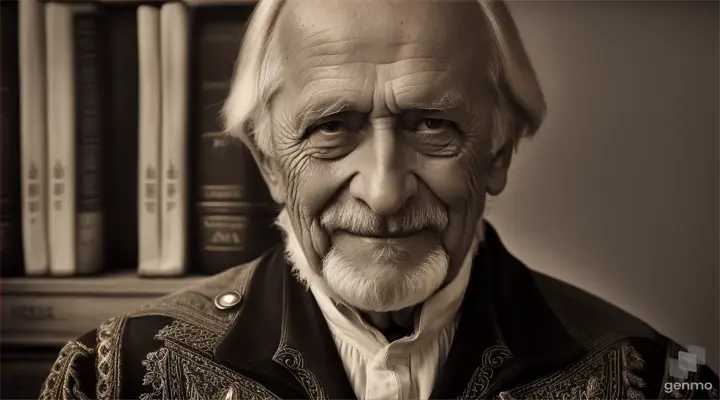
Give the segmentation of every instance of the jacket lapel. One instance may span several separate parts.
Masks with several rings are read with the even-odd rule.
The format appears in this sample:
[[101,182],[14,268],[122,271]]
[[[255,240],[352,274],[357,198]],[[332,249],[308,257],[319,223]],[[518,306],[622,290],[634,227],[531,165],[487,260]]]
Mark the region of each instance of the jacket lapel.
[[[450,351],[437,379],[431,398],[445,399],[450,398],[470,399],[496,397],[501,390],[536,378],[558,369],[581,357],[585,351],[570,336],[545,302],[526,267],[507,252],[492,227],[488,223],[484,242],[473,262],[471,277],[462,308],[462,316]],[[225,365],[262,384],[282,398],[344,399],[356,398],[325,320],[312,294],[294,278],[284,256],[284,249],[281,245],[264,256],[251,279],[242,307],[231,327],[216,348],[216,358]]]
[[339,399],[356,398],[345,374],[344,368],[326,323],[311,293],[293,277],[290,266],[286,263],[282,245],[265,255],[251,279],[242,307],[231,327],[216,349],[216,357],[220,362],[257,381],[283,398]]
[[432,398],[444,399],[451,398],[467,399],[490,398],[497,396],[503,389],[535,378],[556,370],[581,357],[584,351],[571,337],[547,305],[533,281],[528,269],[508,253],[491,225],[486,224],[485,240],[474,260],[472,274],[463,304],[462,315],[450,352],[437,379]]
[[437,378],[431,398],[437,399],[460,398],[483,398],[493,382],[498,370],[505,367],[512,355],[503,341],[497,326],[491,304],[490,281],[489,271],[485,264],[487,249],[481,246],[473,262],[471,277],[463,302],[461,319],[449,353]]

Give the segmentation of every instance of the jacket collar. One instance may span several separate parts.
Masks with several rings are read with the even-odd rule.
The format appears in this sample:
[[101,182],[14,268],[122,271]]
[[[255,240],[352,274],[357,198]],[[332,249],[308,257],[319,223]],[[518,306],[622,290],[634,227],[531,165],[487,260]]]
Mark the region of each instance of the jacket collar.
[[[487,223],[484,242],[480,247],[473,263],[470,281],[462,306],[462,316],[449,354],[436,381],[432,398],[488,398],[504,388],[534,378],[580,357],[584,351],[570,336],[544,301],[527,268],[505,250],[495,230]],[[284,257],[284,248],[280,246],[265,254],[252,276],[242,307],[229,330],[216,348],[216,357],[222,363],[261,383],[268,382],[272,390],[285,399],[301,397],[343,399],[356,397],[350,384],[326,322],[311,292],[294,277]],[[282,382],[299,382],[292,386]]]
[[[283,247],[279,246],[265,255],[254,273],[245,296],[245,300],[231,327],[216,349],[216,358],[221,362],[262,383],[270,379],[270,388],[283,398],[320,398],[344,399],[356,397],[345,374],[343,365],[323,316],[312,295],[292,274],[290,266],[285,262]],[[286,387],[281,382],[299,382],[300,388],[296,385]]]

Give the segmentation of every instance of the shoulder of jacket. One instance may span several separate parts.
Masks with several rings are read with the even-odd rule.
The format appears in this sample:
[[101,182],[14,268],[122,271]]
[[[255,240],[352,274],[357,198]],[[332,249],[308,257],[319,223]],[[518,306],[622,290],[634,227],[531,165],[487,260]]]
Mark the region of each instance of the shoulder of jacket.
[[165,316],[190,322],[195,322],[217,324],[226,324],[230,322],[234,313],[229,313],[225,310],[240,305],[247,290],[247,287],[254,272],[263,257],[263,255],[247,263],[231,268],[226,271],[210,277],[186,288],[162,297],[127,314],[127,318],[135,319],[145,316]]
[[626,338],[642,338],[657,340],[661,337],[651,326],[614,305],[575,286],[536,271],[531,271],[532,277],[544,299],[560,321],[574,338],[587,349],[591,349],[601,344]]

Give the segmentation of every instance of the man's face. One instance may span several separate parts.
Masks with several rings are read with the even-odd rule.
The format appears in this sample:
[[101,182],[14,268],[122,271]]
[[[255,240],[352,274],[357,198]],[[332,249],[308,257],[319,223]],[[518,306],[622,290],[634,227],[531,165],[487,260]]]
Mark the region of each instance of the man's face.
[[270,160],[271,188],[276,200],[284,202],[303,251],[313,269],[338,296],[357,308],[373,311],[396,310],[420,303],[456,274],[470,246],[485,204],[485,193],[498,194],[504,187],[510,151],[493,156],[491,150],[493,93],[487,71],[491,50],[480,8],[475,1],[290,0],[281,13],[277,27],[285,83],[272,104],[274,159]]

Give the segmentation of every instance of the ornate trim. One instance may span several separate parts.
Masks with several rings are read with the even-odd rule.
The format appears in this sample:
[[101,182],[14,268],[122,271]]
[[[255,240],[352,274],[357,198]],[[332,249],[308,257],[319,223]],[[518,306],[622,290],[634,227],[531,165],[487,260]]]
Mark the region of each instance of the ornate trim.
[[120,316],[109,319],[101,325],[97,332],[97,375],[98,379],[96,387],[96,395],[99,400],[113,400],[119,398],[121,381],[120,382],[122,338],[126,320],[126,316]]
[[94,354],[94,350],[77,341],[70,341],[61,350],[43,386],[39,399],[44,400],[73,399],[84,400],[88,398],[82,392],[80,388],[81,383],[77,372],[75,369],[75,364],[78,359],[84,357],[90,357]]
[[301,352],[295,349],[291,348],[287,345],[287,321],[288,315],[287,292],[288,292],[286,279],[283,283],[283,312],[280,343],[276,352],[273,356],[273,361],[281,365],[289,371],[301,385],[310,399],[317,400],[326,400],[327,398],[324,389],[315,375],[305,367],[305,363],[304,358]]
[[274,399],[278,397],[255,381],[245,377],[214,361],[213,356],[215,348],[222,336],[211,330],[199,325],[180,320],[176,320],[159,331],[154,338],[164,342],[164,347],[148,354],[141,364],[147,369],[142,384],[151,387],[151,392],[140,395],[141,400],[177,399],[186,398],[198,400],[214,400],[222,398],[243,399]]
[[540,379],[500,393],[497,397],[504,400],[531,398],[536,398],[566,400],[575,399],[592,400],[625,398],[636,399],[645,399],[644,394],[641,389],[645,387],[645,382],[633,372],[644,368],[645,363],[639,352],[626,342],[620,343],[608,343],[594,350],[578,362],[564,369]]
[[483,398],[488,391],[492,382],[495,371],[501,367],[504,362],[512,358],[512,354],[507,346],[501,340],[501,343],[490,347],[485,350],[482,356],[482,365],[476,369],[468,385],[462,395],[458,398],[462,400],[469,399],[476,399]]
[[626,388],[625,398],[630,399],[645,399],[642,389],[646,387],[646,382],[633,372],[645,369],[646,364],[639,352],[632,345],[623,345],[621,351],[622,351],[623,365],[623,371],[622,375],[624,387]]
[[145,400],[162,399],[168,396],[168,384],[169,380],[167,370],[168,348],[162,348],[154,352],[147,354],[145,360],[142,361],[142,365],[146,368],[146,373],[143,378],[143,386],[151,386],[153,392],[140,394],[140,400]]
[[152,315],[158,315],[170,317],[177,320],[182,320],[189,323],[196,323],[218,334],[224,333],[231,324],[237,312],[227,312],[219,313],[213,304],[212,299],[196,293],[190,292],[186,292],[163,298],[154,303],[142,307],[129,314],[133,317]]
[[286,346],[284,339],[273,357],[273,361],[277,362],[290,371],[291,373],[301,385],[310,398],[315,400],[328,399],[323,388],[316,377],[312,372],[305,368],[304,359],[301,353],[297,350]]

